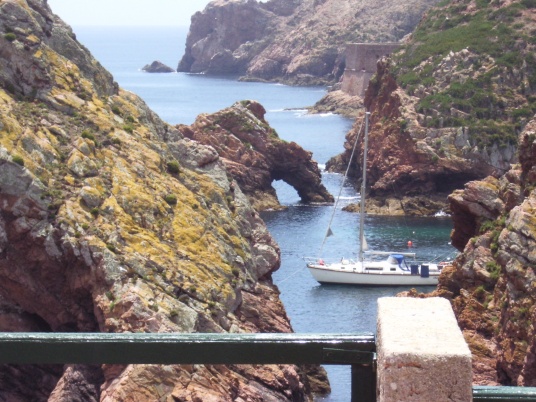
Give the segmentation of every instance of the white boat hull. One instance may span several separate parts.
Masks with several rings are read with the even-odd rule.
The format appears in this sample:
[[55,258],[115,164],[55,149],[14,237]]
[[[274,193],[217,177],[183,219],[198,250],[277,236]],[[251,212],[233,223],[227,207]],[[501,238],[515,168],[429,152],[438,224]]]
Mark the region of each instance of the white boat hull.
[[429,276],[423,277],[420,275],[413,275],[409,272],[398,269],[392,273],[388,270],[379,270],[375,272],[368,271],[362,272],[359,267],[355,268],[352,264],[345,266],[341,264],[323,265],[309,263],[307,266],[314,279],[321,283],[347,284],[352,285],[377,286],[433,286],[437,285],[440,271],[436,269],[430,271]]
[[[415,257],[414,253],[368,251],[364,230],[367,161],[368,135],[368,124],[370,112],[366,112],[364,121],[365,125],[365,132],[363,148],[362,180],[360,206],[359,261],[341,259],[340,262],[326,263],[322,258],[314,259],[305,257],[309,271],[319,283],[331,283],[355,285],[384,286],[432,286],[437,285],[441,270],[444,265],[436,264],[411,262],[409,267],[404,257]],[[329,227],[324,240],[332,234],[331,228]],[[376,260],[380,256],[386,256],[386,260],[380,261]],[[357,143],[358,135],[354,146],[354,150]],[[370,258],[365,261],[365,255]]]

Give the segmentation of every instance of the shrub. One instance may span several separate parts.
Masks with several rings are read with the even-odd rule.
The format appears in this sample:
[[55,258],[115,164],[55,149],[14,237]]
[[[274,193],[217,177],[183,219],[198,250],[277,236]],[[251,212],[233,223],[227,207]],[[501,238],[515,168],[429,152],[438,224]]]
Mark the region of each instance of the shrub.
[[474,291],[474,295],[477,299],[481,299],[484,295],[486,291],[484,286],[483,285],[479,285]]
[[491,279],[496,281],[499,277],[501,272],[501,267],[497,262],[493,261],[486,263],[486,270],[490,273],[490,277]]
[[168,172],[172,174],[176,174],[180,173],[180,166],[178,162],[176,161],[171,161],[167,163],[167,168]]
[[4,38],[10,42],[12,42],[16,39],[16,35],[14,33],[10,32],[9,32],[5,34],[4,33]]
[[87,129],[83,131],[81,135],[82,138],[88,139],[96,143],[96,139],[94,135],[88,130]]
[[121,115],[121,111],[118,106],[112,106],[112,108],[111,109],[113,113],[117,115]]
[[480,234],[482,234],[486,232],[495,228],[495,221],[491,220],[486,220],[485,222],[481,224],[480,229]]
[[173,194],[169,194],[165,196],[164,199],[169,205],[176,205],[178,201],[177,198],[177,196]]
[[531,109],[527,108],[517,108],[519,109],[514,109],[512,112],[512,116],[517,119],[518,118],[528,118],[532,117],[533,113]]
[[99,209],[95,207],[96,208],[91,209],[90,213],[95,217],[96,217],[100,214],[100,210]]
[[12,157],[12,161],[17,164],[21,166],[24,166],[25,163],[23,158],[19,155],[13,155]]
[[133,133],[134,129],[134,128],[131,124],[127,124],[123,126],[123,130],[131,134]]

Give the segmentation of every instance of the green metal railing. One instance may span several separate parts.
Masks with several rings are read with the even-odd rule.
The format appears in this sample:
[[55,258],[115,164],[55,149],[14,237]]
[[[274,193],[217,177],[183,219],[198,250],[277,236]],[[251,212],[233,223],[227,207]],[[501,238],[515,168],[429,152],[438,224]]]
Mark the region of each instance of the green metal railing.
[[473,386],[473,402],[503,402],[526,401],[536,401],[536,388],[532,387],[502,387],[480,386]]
[[352,335],[286,334],[191,334],[143,333],[0,333],[0,364],[258,364],[303,364],[352,365],[352,402],[376,402],[375,348],[375,336],[371,334]]
[[[111,333],[0,333],[0,364],[305,364],[350,365],[352,369],[352,402],[376,402],[376,349],[375,336],[371,334],[229,334]],[[510,387],[484,387],[474,386],[473,391],[474,402],[493,402],[536,401],[536,388]]]

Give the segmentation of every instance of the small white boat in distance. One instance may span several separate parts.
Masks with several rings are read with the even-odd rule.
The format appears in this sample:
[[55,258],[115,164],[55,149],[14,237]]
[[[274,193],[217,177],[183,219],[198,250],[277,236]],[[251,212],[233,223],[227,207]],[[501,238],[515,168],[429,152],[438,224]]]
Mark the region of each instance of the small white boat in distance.
[[[415,258],[415,253],[399,252],[368,251],[364,230],[367,160],[368,140],[368,119],[370,112],[365,112],[364,153],[363,157],[362,178],[360,209],[359,257],[357,261],[343,258],[335,262],[329,262],[321,258],[304,257],[307,267],[314,278],[320,283],[330,283],[372,286],[412,286],[437,285],[439,276],[443,267],[451,264],[447,263],[434,264],[430,263],[418,263],[414,260],[408,264],[406,257]],[[329,226],[325,239],[333,234]],[[359,135],[356,139],[356,145],[358,140]]]

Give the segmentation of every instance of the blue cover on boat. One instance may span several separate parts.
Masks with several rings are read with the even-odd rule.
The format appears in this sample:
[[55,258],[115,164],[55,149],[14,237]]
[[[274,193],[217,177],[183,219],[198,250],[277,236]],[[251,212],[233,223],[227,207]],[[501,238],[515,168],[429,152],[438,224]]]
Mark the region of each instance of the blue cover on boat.
[[389,256],[397,260],[398,264],[400,269],[404,271],[409,271],[409,269],[405,261],[405,259],[404,255],[400,254],[392,254]]
[[427,265],[421,265],[421,277],[424,278],[428,278],[429,276],[429,266]]
[[392,254],[391,256],[396,259],[399,265],[401,265],[404,261],[404,256],[401,254]]

